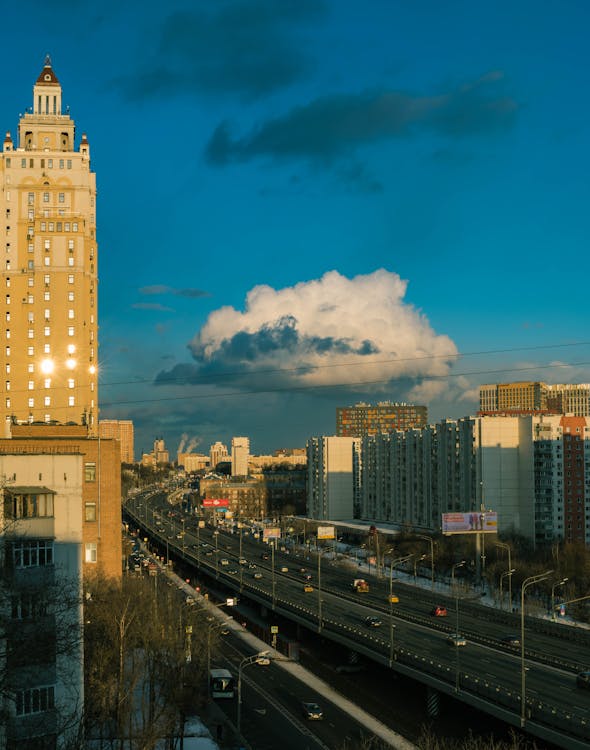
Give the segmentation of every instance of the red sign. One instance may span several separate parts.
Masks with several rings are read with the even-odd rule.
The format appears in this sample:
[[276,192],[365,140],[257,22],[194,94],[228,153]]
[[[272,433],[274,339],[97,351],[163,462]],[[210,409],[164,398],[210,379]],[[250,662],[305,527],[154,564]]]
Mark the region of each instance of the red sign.
[[202,502],[203,507],[225,507],[225,508],[229,507],[229,499],[205,498]]

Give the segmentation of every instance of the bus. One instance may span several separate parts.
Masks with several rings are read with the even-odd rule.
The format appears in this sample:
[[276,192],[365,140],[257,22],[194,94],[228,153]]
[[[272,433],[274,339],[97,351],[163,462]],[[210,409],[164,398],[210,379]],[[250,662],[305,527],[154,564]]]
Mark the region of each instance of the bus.
[[209,681],[210,691],[212,698],[230,699],[234,697],[235,687],[235,679],[229,670],[221,668],[210,669],[209,676]]

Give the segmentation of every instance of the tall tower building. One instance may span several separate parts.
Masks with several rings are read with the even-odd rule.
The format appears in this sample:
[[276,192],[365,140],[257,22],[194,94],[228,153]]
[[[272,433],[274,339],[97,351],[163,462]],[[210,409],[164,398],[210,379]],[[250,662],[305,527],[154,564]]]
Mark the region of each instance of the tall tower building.
[[0,263],[3,291],[0,296],[1,333],[3,340],[0,346],[0,435],[8,436],[10,424],[43,423],[86,424],[92,436],[98,433],[97,312],[96,181],[90,166],[90,150],[87,138],[83,135],[76,150],[74,122],[67,111],[63,112],[61,87],[48,56],[34,87],[32,106],[20,117],[17,143],[6,133],[0,158]]
[[231,476],[248,476],[248,463],[250,447],[249,438],[245,437],[233,437],[231,443]]

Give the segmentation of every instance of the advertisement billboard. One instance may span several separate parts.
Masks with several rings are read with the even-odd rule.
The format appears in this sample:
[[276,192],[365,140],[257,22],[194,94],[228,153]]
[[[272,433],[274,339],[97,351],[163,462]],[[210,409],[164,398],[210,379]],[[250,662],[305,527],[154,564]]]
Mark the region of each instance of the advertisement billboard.
[[263,540],[275,539],[279,539],[281,536],[281,532],[280,528],[269,527],[263,529]]
[[205,498],[202,502],[202,506],[206,508],[217,508],[221,507],[226,508],[229,506],[229,500],[226,498]]
[[335,539],[335,527],[329,526],[319,526],[317,529],[317,540],[326,539]]
[[460,534],[497,533],[497,513],[490,511],[473,512],[464,513],[448,513],[442,514],[442,531],[443,535]]

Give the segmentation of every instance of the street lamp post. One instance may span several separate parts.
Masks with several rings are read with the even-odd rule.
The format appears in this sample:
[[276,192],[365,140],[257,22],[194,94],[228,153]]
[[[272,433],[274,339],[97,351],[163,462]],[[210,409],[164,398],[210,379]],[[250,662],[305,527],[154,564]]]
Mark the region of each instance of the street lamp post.
[[271,548],[272,572],[272,608],[275,609],[276,597],[276,590],[275,585],[276,587],[275,574],[275,540],[270,540]]
[[218,539],[219,531],[215,530],[213,533],[215,540],[215,562],[216,578],[219,578],[219,567],[218,544]]
[[411,559],[412,555],[407,555],[391,561],[390,564],[389,591],[390,618],[390,642],[389,665],[391,667],[394,660],[394,629],[395,627],[393,621],[393,601],[394,597],[393,592],[393,575],[396,565]]
[[420,557],[415,559],[413,564],[414,572],[414,581],[415,587],[417,584],[417,567],[418,563],[425,559],[428,556],[425,554]]
[[566,583],[570,578],[566,577],[561,580],[562,581],[557,582],[552,585],[551,594],[551,604],[552,620],[555,621],[555,589],[560,586]]
[[543,573],[528,577],[523,582],[521,588],[521,713],[520,722],[521,728],[525,726],[526,718],[526,679],[525,656],[525,611],[524,606],[526,589],[530,586],[545,580],[554,572],[550,570]]
[[243,589],[243,566],[242,562],[243,558],[243,527],[244,526],[240,525],[239,530],[239,557],[240,581],[240,593]]
[[182,521],[182,549],[183,559],[185,555],[185,519],[183,516]]
[[435,581],[434,574],[434,541],[432,537],[424,535],[418,535],[417,538],[424,540],[429,542],[431,552],[430,556],[431,562],[431,588],[434,592],[434,585]]
[[321,558],[320,549],[318,548],[317,556],[318,560],[318,580],[317,584],[318,596],[318,632],[322,632],[322,606],[321,583]]
[[270,651],[263,651],[245,658],[241,660],[238,669],[238,689],[237,712],[237,720],[236,722],[238,738],[240,737],[241,729],[241,709],[242,699],[241,695],[242,675],[242,670],[249,665],[257,663],[266,667],[270,662],[269,655]]
[[456,668],[455,692],[459,692],[460,685],[459,670],[459,623],[458,590],[455,584],[455,571],[456,569],[465,565],[466,561],[462,560],[452,566],[452,588],[455,594],[455,666]]
[[[503,609],[503,578],[508,577],[510,582],[512,575],[515,571],[515,569],[510,569],[502,573],[500,577],[500,608]],[[510,596],[509,607],[510,611],[511,600]],[[511,591],[511,585],[510,588]]]
[[[508,569],[510,570],[512,569],[511,558],[511,549],[509,544],[501,542],[496,542],[495,546],[506,550],[508,555]],[[511,575],[509,578],[509,605],[508,609],[510,610],[512,607],[512,588]]]

